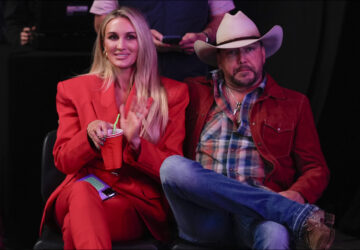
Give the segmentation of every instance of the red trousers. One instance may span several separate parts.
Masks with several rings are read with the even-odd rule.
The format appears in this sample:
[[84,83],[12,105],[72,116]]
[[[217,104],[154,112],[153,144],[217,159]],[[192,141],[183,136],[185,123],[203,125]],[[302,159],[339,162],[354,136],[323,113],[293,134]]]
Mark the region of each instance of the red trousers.
[[145,225],[128,199],[119,195],[104,201],[102,201],[96,189],[90,183],[83,181],[78,181],[69,185],[62,190],[55,203],[55,213],[58,224],[61,226],[62,230],[65,249],[112,249],[111,241],[126,241],[141,238],[145,230]]

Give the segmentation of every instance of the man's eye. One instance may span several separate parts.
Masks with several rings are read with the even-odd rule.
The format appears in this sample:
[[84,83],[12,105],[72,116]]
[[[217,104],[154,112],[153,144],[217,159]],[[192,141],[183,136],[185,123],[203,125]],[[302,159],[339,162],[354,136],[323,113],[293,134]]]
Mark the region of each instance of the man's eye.
[[237,54],[237,50],[228,50],[226,54],[229,55],[236,55]]
[[247,52],[251,52],[255,50],[255,47],[251,46],[252,47],[248,47],[244,50]]
[[253,47],[249,47],[248,50],[249,51],[253,51],[255,49]]

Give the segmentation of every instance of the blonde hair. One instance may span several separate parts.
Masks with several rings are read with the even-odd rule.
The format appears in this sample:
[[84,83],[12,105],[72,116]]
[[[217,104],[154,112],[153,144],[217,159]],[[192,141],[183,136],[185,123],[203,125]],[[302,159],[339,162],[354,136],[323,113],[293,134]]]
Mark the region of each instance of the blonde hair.
[[145,19],[137,10],[127,7],[123,7],[113,11],[106,16],[100,26],[93,52],[93,62],[89,74],[95,74],[104,79],[103,88],[108,89],[110,85],[116,81],[115,66],[111,64],[104,54],[104,40],[106,27],[109,22],[116,18],[126,18],[133,26],[136,32],[138,43],[138,55],[135,64],[135,69],[132,78],[135,85],[137,100],[146,103],[147,98],[152,96],[153,100],[152,105],[146,118],[143,122],[143,127],[141,131],[140,136],[147,139],[153,143],[158,142],[166,127],[168,120],[168,105],[166,92],[160,80],[158,69],[158,65],[156,49],[152,39],[152,35]]

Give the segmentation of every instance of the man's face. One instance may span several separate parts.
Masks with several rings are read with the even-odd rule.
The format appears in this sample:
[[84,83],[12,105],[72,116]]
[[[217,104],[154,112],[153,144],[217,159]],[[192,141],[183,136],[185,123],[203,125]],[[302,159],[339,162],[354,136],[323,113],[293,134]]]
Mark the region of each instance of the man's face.
[[264,47],[259,43],[261,42],[257,42],[241,48],[227,49],[219,49],[217,55],[218,64],[220,69],[223,71],[226,83],[231,85],[230,87],[236,88],[240,88],[245,90],[257,84],[262,81],[263,66],[265,62],[265,51]]

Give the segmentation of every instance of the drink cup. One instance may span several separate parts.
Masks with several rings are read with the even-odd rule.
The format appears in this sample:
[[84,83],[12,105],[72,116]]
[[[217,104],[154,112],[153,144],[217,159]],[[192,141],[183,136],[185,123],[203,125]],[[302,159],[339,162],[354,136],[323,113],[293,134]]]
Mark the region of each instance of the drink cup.
[[116,129],[115,133],[113,135],[113,129],[109,129],[107,135],[106,140],[101,148],[101,153],[104,163],[104,168],[107,170],[112,170],[120,168],[122,164],[122,148],[123,130],[121,129]]

